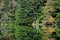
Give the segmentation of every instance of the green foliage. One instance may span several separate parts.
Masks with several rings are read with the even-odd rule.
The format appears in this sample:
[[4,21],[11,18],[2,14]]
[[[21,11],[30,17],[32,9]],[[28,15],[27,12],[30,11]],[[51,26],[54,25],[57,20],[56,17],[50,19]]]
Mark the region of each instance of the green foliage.
[[[37,40],[38,39],[38,40],[43,40],[43,36],[42,35],[44,35],[42,34],[43,32],[40,29],[38,33],[37,32],[34,28],[32,28],[32,22],[35,20],[35,21],[37,16],[39,16],[40,19],[40,15],[42,19],[42,16],[41,15],[43,15],[41,11],[42,11],[42,5],[44,3],[45,0],[42,1],[42,0],[17,0],[17,2],[20,5],[17,10],[15,10],[15,13],[14,16],[15,16],[15,19],[14,22],[16,23],[14,25],[15,27],[14,28],[15,28],[15,33],[14,33],[16,38],[16,40]],[[41,32],[40,32],[41,31]],[[42,33],[41,33],[42,32]]]
[[[45,40],[45,35],[42,29],[41,28],[41,27],[37,30],[33,28],[32,23],[38,19],[40,23],[42,20],[45,15],[45,13],[46,13],[50,10],[47,10],[51,7],[49,6],[45,9],[43,9],[44,6],[47,1],[48,0],[1,0],[3,1],[3,5],[1,9],[0,7],[0,40]],[[60,0],[54,0],[54,5],[53,6],[55,10],[55,11],[50,14],[55,18],[57,23],[57,27],[55,33],[56,34],[52,34],[53,37],[57,39],[58,38],[60,38]],[[15,3],[14,4],[14,2],[15,2]]]
[[60,0],[54,0],[55,3],[54,4],[55,10],[53,14],[51,15],[55,17],[57,23],[57,27],[55,32],[54,32],[52,36],[57,40],[60,40]]
[[38,33],[37,34],[35,30],[30,27],[22,26],[17,28],[16,27],[15,35],[17,39],[18,40],[38,40],[36,39],[40,40],[41,38],[41,37]]

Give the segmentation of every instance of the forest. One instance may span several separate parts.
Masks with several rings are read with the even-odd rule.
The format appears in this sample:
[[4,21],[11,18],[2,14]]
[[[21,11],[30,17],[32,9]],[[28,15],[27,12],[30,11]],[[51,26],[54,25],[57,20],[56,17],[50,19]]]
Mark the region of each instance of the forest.
[[60,40],[60,0],[0,0],[0,40]]

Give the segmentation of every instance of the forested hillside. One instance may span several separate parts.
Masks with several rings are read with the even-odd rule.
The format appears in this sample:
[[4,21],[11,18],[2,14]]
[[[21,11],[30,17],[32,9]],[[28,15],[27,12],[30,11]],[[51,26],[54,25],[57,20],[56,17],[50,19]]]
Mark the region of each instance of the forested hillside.
[[0,0],[0,40],[60,40],[60,0]]

